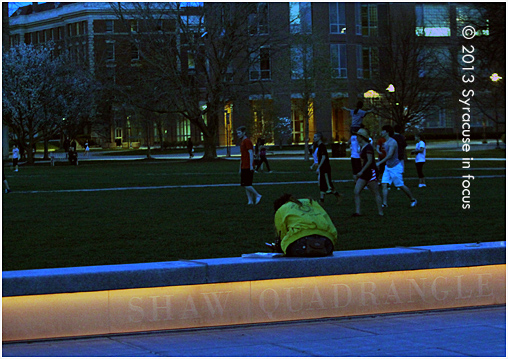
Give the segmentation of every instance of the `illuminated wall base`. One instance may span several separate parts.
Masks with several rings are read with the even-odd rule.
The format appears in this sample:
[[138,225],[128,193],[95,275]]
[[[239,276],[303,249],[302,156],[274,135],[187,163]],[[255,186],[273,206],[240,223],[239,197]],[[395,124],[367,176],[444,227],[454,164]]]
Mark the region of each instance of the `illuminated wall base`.
[[358,274],[224,283],[90,292],[8,297],[2,298],[3,310],[2,326],[4,341],[12,341],[64,337],[217,326],[375,314],[506,304],[506,265],[485,266]]

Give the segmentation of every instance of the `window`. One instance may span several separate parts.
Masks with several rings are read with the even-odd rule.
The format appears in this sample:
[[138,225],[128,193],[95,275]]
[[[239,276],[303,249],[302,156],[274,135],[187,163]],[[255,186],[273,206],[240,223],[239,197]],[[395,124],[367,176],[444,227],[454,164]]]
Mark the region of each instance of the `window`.
[[462,29],[467,25],[474,24],[477,31],[476,36],[489,36],[489,20],[483,17],[480,10],[474,6],[467,4],[458,4],[456,8],[457,24],[457,34],[462,37]]
[[130,31],[133,33],[137,33],[138,31],[138,21],[136,20],[130,20]]
[[190,136],[191,138],[191,125],[190,120],[186,118],[183,118],[178,121],[177,126],[177,132],[176,136],[178,141],[180,142],[187,141]]
[[346,33],[346,24],[345,7],[345,3],[329,3],[329,15],[330,29],[330,33],[335,34],[342,34]]
[[450,36],[450,22],[448,5],[444,4],[417,4],[415,8],[416,14],[416,32],[417,36],[438,37],[443,37]]
[[362,35],[362,4],[360,3],[355,3],[355,31],[356,35]]
[[357,50],[356,54],[357,62],[357,77],[360,78],[370,79],[371,78],[378,74],[379,64],[379,55],[378,48],[372,47],[366,47],[361,45],[357,45]]
[[313,49],[312,45],[301,45],[297,46],[291,47],[291,75],[292,79],[303,79],[305,78],[310,79],[313,75],[313,68],[312,64],[313,60]]
[[190,52],[187,52],[188,69],[194,69],[196,68],[195,63],[195,58],[194,53],[189,51]]
[[110,33],[113,32],[114,32],[114,21],[112,20],[107,20],[105,21],[106,27],[106,32]]
[[346,48],[346,44],[331,44],[330,47],[331,64],[332,70],[332,78],[347,78],[347,67]]
[[308,34],[312,33],[312,19],[311,2],[289,2],[290,20],[290,30],[292,34],[299,33]]
[[433,48],[426,48],[419,54],[418,59],[420,69],[419,70],[419,77],[439,77],[440,75],[449,74],[451,71],[451,58],[450,53],[448,49],[444,47],[435,47]]
[[140,58],[139,54],[139,50],[137,46],[135,44],[131,44],[131,60],[139,60]]
[[109,61],[114,61],[115,59],[115,47],[114,43],[106,43],[106,60]]
[[268,19],[268,3],[258,3],[257,6],[256,12],[249,15],[249,34],[253,35],[269,34]]
[[262,48],[257,52],[256,52],[251,55],[251,59],[252,63],[250,73],[250,80],[267,80],[271,79],[271,73],[270,52],[270,48]]
[[377,5],[373,4],[362,4],[361,7],[362,34],[364,36],[378,36],[378,12]]

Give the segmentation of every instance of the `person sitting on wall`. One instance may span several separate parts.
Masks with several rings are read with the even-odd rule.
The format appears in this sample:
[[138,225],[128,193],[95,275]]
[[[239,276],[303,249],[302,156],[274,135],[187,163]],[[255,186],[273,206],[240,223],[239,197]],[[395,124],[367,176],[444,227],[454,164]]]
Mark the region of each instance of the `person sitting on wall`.
[[333,254],[333,250],[338,246],[338,236],[337,231],[332,221],[326,211],[320,206],[318,202],[311,199],[296,199],[290,194],[284,194],[274,202],[275,219],[274,219],[277,239],[275,243],[267,244],[274,252],[284,253],[287,257],[311,257],[328,256]]

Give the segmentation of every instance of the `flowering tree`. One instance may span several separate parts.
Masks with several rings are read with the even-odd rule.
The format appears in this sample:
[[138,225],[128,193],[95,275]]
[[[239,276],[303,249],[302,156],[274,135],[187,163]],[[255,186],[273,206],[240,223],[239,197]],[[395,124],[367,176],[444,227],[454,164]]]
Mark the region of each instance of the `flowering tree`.
[[[93,82],[86,70],[76,67],[64,55],[56,56],[51,45],[47,46],[35,46],[23,44],[12,48],[3,54],[2,69],[2,86],[3,122],[9,126],[13,136],[22,152],[33,147],[40,141],[47,141],[65,126],[78,122],[85,117],[89,117],[93,104]],[[33,151],[27,150],[28,162],[33,163]]]
[[291,138],[292,134],[292,122],[290,118],[286,117],[281,117],[276,119],[273,128],[274,137],[274,141],[278,142],[280,147],[282,148],[283,143],[287,141]]

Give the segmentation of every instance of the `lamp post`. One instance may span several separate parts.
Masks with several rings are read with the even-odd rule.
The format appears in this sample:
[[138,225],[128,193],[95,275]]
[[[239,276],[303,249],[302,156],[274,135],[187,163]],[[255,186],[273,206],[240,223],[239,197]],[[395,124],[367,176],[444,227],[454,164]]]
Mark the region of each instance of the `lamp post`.
[[[499,140],[499,124],[498,117],[497,102],[497,98],[496,94],[493,94],[494,102],[495,119],[496,129],[496,149],[500,149]],[[490,77],[490,78],[494,85],[494,91],[496,90],[497,84],[498,82],[502,80],[502,77],[497,74],[498,73],[493,73]]]

